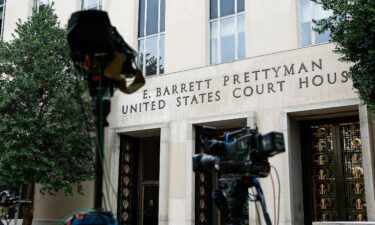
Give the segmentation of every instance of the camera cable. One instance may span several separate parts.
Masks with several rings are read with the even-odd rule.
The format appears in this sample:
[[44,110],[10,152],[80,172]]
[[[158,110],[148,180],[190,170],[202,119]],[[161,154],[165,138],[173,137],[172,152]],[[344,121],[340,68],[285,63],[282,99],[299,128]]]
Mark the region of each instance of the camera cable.
[[278,184],[278,196],[277,200],[278,198],[277,209],[277,216],[276,225],[280,224],[279,223],[280,213],[280,203],[281,191],[281,187],[279,174],[275,166],[272,165],[271,167],[272,167],[276,174],[276,176]]
[[264,194],[261,186],[259,182],[255,177],[253,180],[253,182],[256,188],[258,193],[258,197],[257,199],[260,203],[262,207],[263,212],[263,216],[265,221],[267,225],[272,225],[272,223],[267,210],[267,206],[265,200]]
[[271,172],[270,171],[270,176],[272,184],[273,196],[273,207],[274,205],[273,209],[274,207],[273,211],[274,217],[274,221],[276,224],[276,198],[275,187],[273,177]]
[[252,202],[256,202],[257,201],[257,197],[254,193],[253,188],[250,188],[250,189],[252,193],[253,194],[248,193],[248,200]]
[[258,205],[256,201],[257,201],[256,196],[258,196],[254,194],[254,192],[253,188],[249,189],[251,190],[252,194],[249,193],[249,196],[250,198],[250,195],[256,197],[254,198],[256,199],[252,200],[249,198],[250,200],[250,201],[254,202],[257,216],[259,224],[259,225],[263,224],[261,222],[261,218],[259,212]]

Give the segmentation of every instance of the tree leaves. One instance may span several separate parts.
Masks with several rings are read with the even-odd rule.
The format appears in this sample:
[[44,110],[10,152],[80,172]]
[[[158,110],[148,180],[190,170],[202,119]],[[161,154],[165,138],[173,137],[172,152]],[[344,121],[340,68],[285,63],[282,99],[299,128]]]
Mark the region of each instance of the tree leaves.
[[328,29],[331,31],[331,40],[337,44],[335,51],[341,55],[341,60],[354,63],[349,70],[349,74],[353,81],[353,85],[357,90],[360,97],[370,110],[375,111],[375,1],[371,0],[311,0],[317,3],[321,4],[324,9],[333,11],[333,15],[327,19],[316,21],[318,27],[317,31],[322,32]]
[[77,185],[77,190],[82,192],[81,182],[93,178],[93,161],[92,140],[89,134],[90,123],[89,104],[80,98],[86,89],[85,84],[76,74],[69,57],[66,39],[66,31],[59,26],[54,10],[50,5],[42,8],[25,22],[19,21],[14,35],[14,39],[7,43],[0,43],[0,157],[0,186],[15,187],[32,182],[43,184],[42,191],[52,193],[62,189],[67,194],[72,194],[72,187]]

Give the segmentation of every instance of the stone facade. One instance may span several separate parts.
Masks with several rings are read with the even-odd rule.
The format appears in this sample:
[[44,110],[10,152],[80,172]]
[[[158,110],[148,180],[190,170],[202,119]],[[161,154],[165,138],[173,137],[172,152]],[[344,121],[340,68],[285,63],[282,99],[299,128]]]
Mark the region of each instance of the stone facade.
[[[136,137],[160,136],[159,225],[195,225],[195,184],[191,158],[195,152],[195,125],[211,125],[219,127],[257,126],[260,132],[278,131],[284,133],[286,152],[270,159],[270,163],[277,168],[281,177],[280,224],[304,225],[303,193],[300,128],[301,121],[355,115],[359,116],[363,157],[368,221],[375,221],[375,172],[374,168],[375,118],[361,103],[353,88],[347,72],[350,65],[339,61],[338,56],[332,52],[335,44],[329,43],[300,48],[299,3],[295,0],[267,0],[245,1],[245,14],[246,59],[214,65],[209,64],[209,1],[166,0],[165,47],[165,74],[146,78],[146,85],[132,95],[115,92],[109,117],[110,126],[106,130],[106,158],[111,181],[116,192],[119,184],[120,150],[120,136],[125,135]],[[36,195],[35,224],[55,223],[74,209],[88,208],[92,206],[92,184],[89,183],[86,195],[72,198],[65,198],[60,194],[55,197]],[[112,22],[130,45],[137,49],[138,1],[132,0],[103,0],[103,9],[108,11]],[[4,28],[4,38],[9,41],[17,19],[25,20],[31,14],[32,0],[8,0]],[[80,9],[81,1],[55,1],[55,7],[62,24],[66,24],[71,12]],[[265,192],[270,214],[274,214],[271,182],[269,178],[260,179]],[[109,197],[113,210],[117,208],[117,195],[111,193]],[[249,216],[253,222],[257,220],[253,209]],[[351,224],[353,223],[316,223],[313,224]]]
[[[363,107],[351,87],[351,81],[347,79],[347,65],[338,61],[337,56],[332,53],[332,43],[308,48],[293,50],[251,58],[239,61],[167,74],[147,79],[145,87],[135,94],[128,96],[117,92],[113,99],[114,104],[110,116],[110,128],[108,128],[108,152],[112,152],[113,180],[116,187],[119,149],[119,138],[121,134],[132,135],[133,132],[158,128],[161,136],[161,163],[160,172],[160,197],[164,197],[159,207],[165,206],[162,202],[168,203],[168,211],[159,214],[160,218],[168,218],[168,224],[194,224],[194,177],[192,173],[191,157],[195,151],[194,125],[212,125],[226,127],[225,123],[252,126],[256,123],[260,132],[283,131],[287,147],[286,152],[271,158],[270,162],[278,169],[281,176],[282,186],[280,220],[282,224],[303,224],[303,211],[300,145],[298,123],[309,118],[326,118],[349,114],[359,114],[363,141],[362,148],[365,162],[366,186],[367,203],[369,219],[373,220],[371,210],[375,208],[370,199],[374,198],[374,187],[371,183],[373,172],[371,147],[373,142],[366,137],[373,124],[364,105]],[[264,179],[260,181],[265,189],[265,193],[272,193],[270,179]],[[267,202],[272,202],[272,195],[267,195]],[[269,208],[272,214],[272,203]],[[294,67],[294,73],[289,71]]]

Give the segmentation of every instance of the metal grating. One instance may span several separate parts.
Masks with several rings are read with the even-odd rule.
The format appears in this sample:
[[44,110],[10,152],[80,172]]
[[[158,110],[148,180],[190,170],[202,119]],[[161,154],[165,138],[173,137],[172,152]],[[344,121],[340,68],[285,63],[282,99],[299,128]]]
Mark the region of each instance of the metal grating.
[[304,152],[310,154],[308,164],[311,179],[309,182],[311,186],[307,190],[311,195],[312,217],[312,221],[367,221],[367,211],[364,180],[363,159],[361,144],[360,127],[358,119],[350,118],[347,119],[343,118],[330,121],[312,122],[308,127],[311,137],[309,151]]
[[135,141],[128,137],[122,137],[121,142],[120,164],[119,189],[119,203],[118,207],[119,217],[118,215],[119,224],[124,225],[132,225],[136,224],[136,219],[135,215],[136,207],[136,195],[133,189],[137,188],[137,182],[136,180],[137,172],[136,168],[137,158],[135,155]]
[[313,205],[314,212],[313,213],[314,221],[333,221],[337,220],[337,204],[336,181],[336,175],[335,170],[336,164],[334,158],[332,125],[327,125],[311,126],[311,131],[313,135],[312,142],[312,149],[313,159],[312,165]]
[[366,201],[364,181],[363,166],[363,158],[361,146],[360,127],[358,122],[352,122],[350,123],[343,123],[339,124],[340,130],[341,145],[344,176],[345,210],[346,220],[351,221],[367,221],[366,205]]
[[[195,177],[196,185],[195,191],[196,197],[195,196],[196,225],[211,225],[212,211],[211,212],[212,203],[212,199],[211,195],[212,189],[212,175],[207,173],[196,173]],[[199,148],[198,152],[203,153],[203,149]]]

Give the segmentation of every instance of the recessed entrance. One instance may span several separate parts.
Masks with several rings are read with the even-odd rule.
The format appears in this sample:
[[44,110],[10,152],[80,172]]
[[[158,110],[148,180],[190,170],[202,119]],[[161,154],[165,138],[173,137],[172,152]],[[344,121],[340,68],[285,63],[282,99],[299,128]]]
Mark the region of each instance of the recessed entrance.
[[[217,178],[218,178],[216,173],[195,173],[195,225],[220,225],[221,223],[220,214],[215,205],[212,198],[212,193],[217,187]],[[200,136],[201,130],[203,126],[209,126],[218,128],[218,133],[223,133],[240,128],[245,127],[247,123],[246,119],[234,119],[232,120],[227,120],[196,124],[195,129],[195,154],[203,153],[203,147],[200,141]]]
[[121,137],[120,169],[119,186],[119,220],[120,224],[130,225],[158,225],[159,203],[159,182],[160,160],[160,136],[142,137],[135,137],[123,135]]

